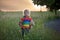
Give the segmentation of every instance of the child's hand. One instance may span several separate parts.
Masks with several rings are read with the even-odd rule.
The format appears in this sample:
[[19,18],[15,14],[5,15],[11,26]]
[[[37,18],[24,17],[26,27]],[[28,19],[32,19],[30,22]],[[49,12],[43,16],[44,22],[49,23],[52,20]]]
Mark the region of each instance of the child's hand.
[[29,28],[29,29],[33,28],[31,24]]

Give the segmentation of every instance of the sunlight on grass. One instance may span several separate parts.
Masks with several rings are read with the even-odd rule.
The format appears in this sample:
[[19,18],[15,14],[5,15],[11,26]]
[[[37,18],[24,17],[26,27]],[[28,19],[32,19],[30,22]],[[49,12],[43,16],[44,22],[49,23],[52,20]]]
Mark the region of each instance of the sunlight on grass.
[[[12,13],[14,12],[8,13],[9,12],[3,13],[5,12],[0,12],[0,40],[21,40],[21,32],[18,31],[21,30],[18,24],[20,19],[21,16],[22,18],[22,12],[18,12]],[[33,27],[30,31],[29,35],[26,35],[24,39],[27,40],[52,40],[54,36],[54,31],[53,33],[54,29],[53,31],[49,29],[44,27],[44,23],[48,17],[49,16],[53,16],[55,14],[48,12],[32,12],[31,15],[35,23],[35,27],[34,25]],[[48,13],[49,13],[49,14],[48,15]]]

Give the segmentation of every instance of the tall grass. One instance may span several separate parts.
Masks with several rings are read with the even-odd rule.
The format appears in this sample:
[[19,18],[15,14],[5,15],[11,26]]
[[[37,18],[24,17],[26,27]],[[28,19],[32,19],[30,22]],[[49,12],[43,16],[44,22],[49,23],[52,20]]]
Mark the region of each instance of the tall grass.
[[[22,16],[22,12],[0,12],[0,40],[21,40],[21,32],[18,31],[21,30],[18,24],[20,20],[20,19]],[[54,35],[55,31],[53,29],[49,29],[46,27],[44,27],[44,23],[46,22],[48,17],[50,16],[51,18],[54,14],[55,13],[47,12],[31,12],[31,16],[33,19],[35,23],[35,27],[34,25],[33,27],[30,31],[29,35],[26,35],[24,39],[25,40],[54,40],[55,38],[55,33]]]

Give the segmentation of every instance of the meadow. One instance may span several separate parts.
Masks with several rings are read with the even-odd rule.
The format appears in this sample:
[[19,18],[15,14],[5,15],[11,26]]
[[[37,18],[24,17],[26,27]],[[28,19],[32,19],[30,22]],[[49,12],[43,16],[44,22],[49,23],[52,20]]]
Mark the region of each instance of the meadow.
[[[55,13],[49,12],[31,12],[31,16],[33,19],[35,23],[35,26],[32,27],[30,31],[29,36],[27,34],[24,39],[25,40],[60,40],[60,36],[58,36],[54,33],[56,33],[56,31],[52,29],[45,26],[44,24],[47,22],[53,20],[54,16],[53,18],[54,14]],[[22,16],[22,12],[0,12],[0,40],[21,40],[21,32],[18,31],[21,30],[18,24],[20,20],[20,19]],[[49,18],[48,19],[48,17],[49,17]],[[51,19],[52,20],[50,20],[50,19]]]

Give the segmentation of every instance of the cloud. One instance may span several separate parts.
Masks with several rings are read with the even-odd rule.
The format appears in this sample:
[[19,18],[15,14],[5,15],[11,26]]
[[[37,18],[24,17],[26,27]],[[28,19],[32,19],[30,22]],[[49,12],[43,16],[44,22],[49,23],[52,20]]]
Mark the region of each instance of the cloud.
[[0,0],[0,9],[5,10],[23,10],[27,8],[31,10],[35,10],[34,9],[33,5],[32,0]]

